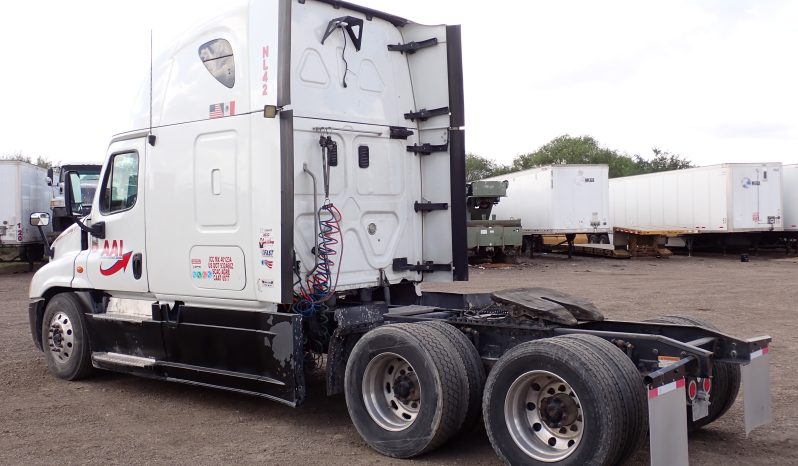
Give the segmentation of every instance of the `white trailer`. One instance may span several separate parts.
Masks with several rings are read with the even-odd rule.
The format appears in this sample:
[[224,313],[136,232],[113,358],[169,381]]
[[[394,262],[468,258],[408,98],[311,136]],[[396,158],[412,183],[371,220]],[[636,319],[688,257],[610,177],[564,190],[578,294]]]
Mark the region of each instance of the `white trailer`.
[[488,180],[504,180],[508,182],[507,197],[492,210],[498,219],[521,219],[524,253],[531,254],[535,247],[542,247],[542,237],[550,235],[565,235],[569,246],[569,256],[573,251],[573,242],[576,234],[586,234],[590,243],[609,243],[610,226],[609,219],[608,165],[556,165],[529,169],[490,178]]
[[609,220],[608,165],[555,165],[530,169],[490,178],[488,180],[507,180],[509,184],[507,191],[507,197],[494,207],[493,214],[500,219],[520,219],[524,233],[531,234],[606,233],[610,231]]
[[743,163],[717,165],[612,179],[609,186],[612,225],[618,227],[650,229],[662,228],[696,230],[700,233],[725,233],[782,231],[784,227],[782,201],[782,168],[780,163]]
[[798,164],[783,165],[782,182],[783,192],[784,230],[793,232],[798,231]]
[[[47,169],[22,161],[0,160],[0,246],[13,246],[22,247],[22,257],[39,257],[42,253],[43,240],[36,227],[30,225],[29,219],[33,212],[48,212],[50,208],[51,191],[47,183]],[[45,233],[49,233],[52,228],[46,226]]]
[[[432,451],[460,432],[472,432],[482,416],[495,450],[509,464],[617,464],[632,456],[646,436],[646,419],[653,424],[651,452],[662,465],[676,453],[686,458],[687,422],[707,424],[720,417],[737,395],[741,363],[766,371],[769,336],[743,341],[684,320],[668,325],[610,321],[589,303],[539,288],[493,294],[419,293],[420,282],[464,280],[468,275],[461,36],[459,26],[427,26],[338,0],[253,0],[187,34],[163,57],[153,62],[152,99],[148,87],[127,131],[112,138],[94,199],[83,199],[79,173],[69,172],[64,185],[65,207],[77,220],[53,242],[54,258],[31,279],[29,311],[31,334],[54,376],[74,381],[102,369],[257,395],[296,407],[306,396],[305,362],[325,360],[327,394],[345,394],[348,412],[358,432],[371,447],[388,456],[406,458]],[[768,408],[767,376],[744,390]],[[708,340],[717,341],[712,350],[692,346]],[[767,421],[763,414],[749,420],[751,426]],[[670,357],[667,368],[651,356]],[[646,388],[664,396],[646,397]]]

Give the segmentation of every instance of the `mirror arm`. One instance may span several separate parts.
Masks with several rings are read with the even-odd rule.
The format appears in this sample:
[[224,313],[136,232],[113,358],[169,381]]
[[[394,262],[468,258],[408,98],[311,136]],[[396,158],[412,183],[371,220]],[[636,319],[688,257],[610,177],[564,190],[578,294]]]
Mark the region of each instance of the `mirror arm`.
[[37,228],[46,249],[46,254],[47,252],[48,257],[52,259],[54,256],[54,251],[49,242],[45,234],[41,225],[37,225]]
[[79,226],[81,230],[99,239],[105,239],[105,222],[98,222],[90,226],[88,226],[79,219],[81,218],[75,217],[75,223]]

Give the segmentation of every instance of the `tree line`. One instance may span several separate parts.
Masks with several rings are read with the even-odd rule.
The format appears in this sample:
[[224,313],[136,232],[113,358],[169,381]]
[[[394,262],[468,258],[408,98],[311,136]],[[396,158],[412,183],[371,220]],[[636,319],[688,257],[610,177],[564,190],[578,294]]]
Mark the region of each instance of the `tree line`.
[[0,156],[0,160],[4,160],[21,161],[33,164],[43,168],[51,168],[53,164],[48,158],[41,156],[37,156],[35,159],[20,152],[16,152],[11,154],[5,154]]
[[469,153],[466,160],[467,181],[473,181],[536,167],[542,166],[568,164],[608,164],[610,178],[681,169],[694,167],[690,161],[678,155],[656,148],[652,149],[653,155],[648,159],[637,154],[630,156],[608,148],[602,147],[596,139],[590,136],[573,137],[566,134],[556,138],[531,153],[520,155],[509,165],[499,164],[493,160]]

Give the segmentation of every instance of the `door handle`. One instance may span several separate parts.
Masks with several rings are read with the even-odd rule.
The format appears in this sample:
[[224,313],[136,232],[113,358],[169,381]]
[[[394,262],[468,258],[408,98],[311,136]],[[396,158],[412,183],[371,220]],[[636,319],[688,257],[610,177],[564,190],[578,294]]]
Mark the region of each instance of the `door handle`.
[[135,279],[140,279],[142,275],[142,253],[135,253],[132,258],[132,264],[133,274]]

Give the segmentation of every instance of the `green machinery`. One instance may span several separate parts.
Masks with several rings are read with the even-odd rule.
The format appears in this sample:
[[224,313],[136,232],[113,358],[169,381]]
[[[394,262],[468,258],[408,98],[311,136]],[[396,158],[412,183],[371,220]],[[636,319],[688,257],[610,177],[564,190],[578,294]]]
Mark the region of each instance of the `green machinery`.
[[498,262],[514,262],[520,253],[522,244],[521,219],[507,220],[496,220],[495,215],[491,217],[492,208],[499,203],[501,198],[507,195],[508,181],[475,181],[467,184],[467,207],[468,211],[467,230],[469,257],[472,262],[483,262],[492,260]]

